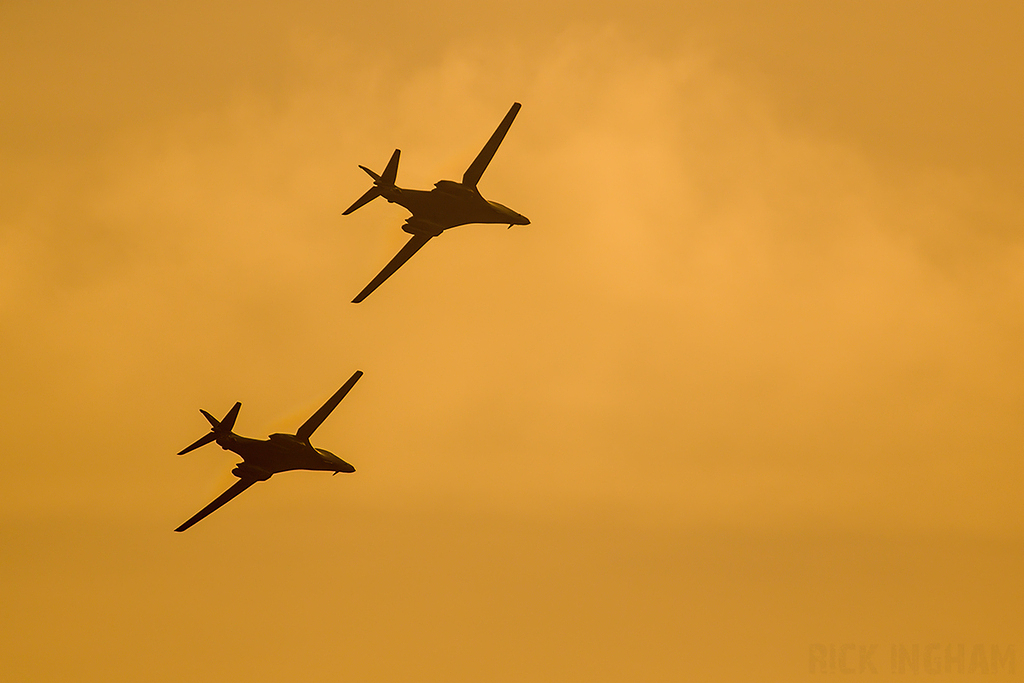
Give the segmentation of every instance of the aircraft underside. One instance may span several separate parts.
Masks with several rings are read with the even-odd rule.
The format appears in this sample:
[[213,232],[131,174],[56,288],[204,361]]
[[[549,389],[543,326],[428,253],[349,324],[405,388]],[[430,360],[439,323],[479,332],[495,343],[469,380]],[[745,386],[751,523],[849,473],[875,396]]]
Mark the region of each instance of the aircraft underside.
[[402,190],[398,196],[389,200],[406,208],[412,215],[403,229],[411,234],[430,234],[435,237],[448,228],[475,223],[505,223],[507,218],[494,210],[488,202],[478,195],[456,196],[446,193]]

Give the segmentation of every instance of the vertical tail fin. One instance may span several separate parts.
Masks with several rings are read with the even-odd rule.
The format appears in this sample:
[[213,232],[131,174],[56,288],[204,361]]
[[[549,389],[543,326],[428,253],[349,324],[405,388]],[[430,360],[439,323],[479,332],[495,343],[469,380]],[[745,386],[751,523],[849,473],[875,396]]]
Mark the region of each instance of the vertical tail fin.
[[233,428],[241,406],[240,401],[235,404],[221,421],[220,425],[221,429],[230,432]]
[[393,154],[380,178],[380,184],[387,186],[394,186],[396,180],[400,154],[400,150],[396,149]]

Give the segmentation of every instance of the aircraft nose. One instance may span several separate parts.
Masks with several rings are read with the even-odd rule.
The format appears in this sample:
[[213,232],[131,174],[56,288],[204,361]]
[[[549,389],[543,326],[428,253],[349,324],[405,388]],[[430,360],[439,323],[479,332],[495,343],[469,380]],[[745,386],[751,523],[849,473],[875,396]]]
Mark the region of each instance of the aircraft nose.
[[524,225],[528,225],[530,224],[530,220],[524,216],[520,214],[519,217],[523,223],[520,224]]

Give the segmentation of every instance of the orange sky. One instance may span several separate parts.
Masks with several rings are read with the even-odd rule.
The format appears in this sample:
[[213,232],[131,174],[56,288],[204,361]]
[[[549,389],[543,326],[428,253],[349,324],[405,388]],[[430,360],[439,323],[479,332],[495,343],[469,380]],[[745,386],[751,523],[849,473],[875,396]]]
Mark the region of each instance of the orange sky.
[[[1017,648],[1016,677],[1024,663],[1024,463],[1024,135],[1024,12],[1017,3],[762,3],[518,3],[498,9],[476,3],[73,3],[8,1],[0,12],[0,344],[0,413],[6,441],[0,485],[0,671],[12,680],[65,681],[550,681],[803,680],[812,644],[880,644],[874,664],[890,679],[889,644],[975,643]],[[462,173],[514,100],[524,107],[479,186],[484,195],[530,217],[530,227],[462,226],[433,241],[362,305],[347,303],[404,241],[402,208],[377,201],[344,219],[340,213],[369,186],[357,163],[381,170],[394,147],[403,149],[398,184],[419,189]],[[220,415],[242,401],[236,432],[255,437],[294,429],[358,368],[367,373],[313,441],[355,464],[357,474],[285,473],[259,485],[183,535],[171,530],[228,486],[234,456],[211,446],[179,459],[173,455],[207,430],[198,408]]]

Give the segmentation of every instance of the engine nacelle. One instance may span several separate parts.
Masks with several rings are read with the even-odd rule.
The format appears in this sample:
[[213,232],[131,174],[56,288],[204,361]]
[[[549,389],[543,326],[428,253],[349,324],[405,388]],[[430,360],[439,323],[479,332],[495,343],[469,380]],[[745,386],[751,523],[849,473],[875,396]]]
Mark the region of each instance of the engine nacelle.
[[402,226],[402,230],[413,235],[427,235],[431,237],[435,237],[442,234],[443,228],[433,223],[421,219],[417,220],[410,219]]
[[261,468],[241,463],[232,470],[232,474],[241,479],[248,478],[254,479],[258,481],[263,481],[267,480],[271,477],[272,473],[266,471]]

